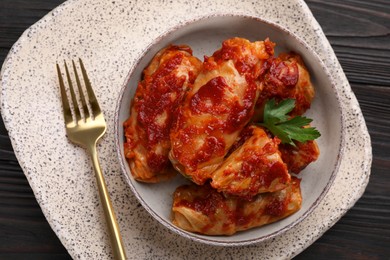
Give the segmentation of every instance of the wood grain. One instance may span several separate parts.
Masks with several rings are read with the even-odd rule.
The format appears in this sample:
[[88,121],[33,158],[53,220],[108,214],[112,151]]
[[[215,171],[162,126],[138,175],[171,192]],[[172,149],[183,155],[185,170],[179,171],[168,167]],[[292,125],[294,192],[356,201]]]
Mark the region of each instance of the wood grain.
[[[356,204],[341,220],[305,251],[296,257],[296,259],[389,259],[390,255],[390,174],[388,174],[390,167],[390,0],[363,1],[359,0],[327,0],[311,0],[306,2],[326,34],[345,72],[358,99],[371,136],[373,149],[373,161],[370,182],[363,196]],[[14,154],[8,135],[3,123],[0,118],[0,259],[69,259],[70,257],[46,221]],[[63,0],[0,0],[0,64],[2,64],[11,46],[26,29],[55,7],[64,2]]]
[[341,220],[310,247],[298,256],[297,259],[330,259],[390,259],[390,197],[389,191],[390,177],[388,173],[390,166],[390,1],[346,1],[307,1],[309,7],[322,27],[336,54],[359,102],[371,137],[373,149],[373,160],[370,181],[363,196],[356,204]]

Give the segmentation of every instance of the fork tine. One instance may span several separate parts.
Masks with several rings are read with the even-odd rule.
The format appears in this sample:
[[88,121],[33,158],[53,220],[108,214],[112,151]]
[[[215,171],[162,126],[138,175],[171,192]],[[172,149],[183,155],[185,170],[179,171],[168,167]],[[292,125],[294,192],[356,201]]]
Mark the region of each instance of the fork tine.
[[66,72],[68,83],[72,100],[74,109],[75,116],[76,118],[76,122],[78,122],[81,118],[81,111],[77,101],[73,86],[71,78],[66,62],[64,60],[64,64]]
[[79,60],[80,65],[84,80],[85,85],[87,92],[88,97],[92,110],[93,113],[97,114],[101,113],[100,107],[98,103],[87,74],[86,70],[82,61],[80,57]]
[[63,109],[64,119],[66,124],[73,122],[72,114],[71,111],[67,95],[66,94],[65,86],[61,71],[59,66],[58,63],[56,64],[58,77],[59,80],[61,97]]
[[74,61],[72,59],[72,63],[75,77],[79,93],[82,105],[83,111],[84,111],[84,115],[88,115],[91,116],[89,112],[88,107],[87,107],[85,98],[81,85],[79,77],[77,71],[76,66]]

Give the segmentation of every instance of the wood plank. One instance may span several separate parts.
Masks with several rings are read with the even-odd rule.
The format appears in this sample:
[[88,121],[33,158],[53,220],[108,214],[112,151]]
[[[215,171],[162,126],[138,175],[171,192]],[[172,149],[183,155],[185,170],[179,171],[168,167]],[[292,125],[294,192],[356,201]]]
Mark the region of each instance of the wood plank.
[[[388,172],[390,168],[390,0],[365,1],[361,0],[307,0],[307,4],[322,27],[336,53],[362,109],[372,141],[374,157],[370,182],[364,195],[344,217],[322,237],[295,259],[387,259],[390,255],[390,197],[389,193],[390,179]],[[0,259],[71,259],[48,224],[14,155],[4,124],[0,118]],[[0,0],[0,64],[1,64],[12,45],[26,28],[37,21],[49,11],[64,1],[60,0]]]

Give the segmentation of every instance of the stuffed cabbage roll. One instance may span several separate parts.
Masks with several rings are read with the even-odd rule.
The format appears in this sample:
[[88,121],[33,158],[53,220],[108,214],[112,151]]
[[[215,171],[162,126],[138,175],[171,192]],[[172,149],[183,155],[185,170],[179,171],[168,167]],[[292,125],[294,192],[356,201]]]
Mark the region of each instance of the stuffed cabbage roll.
[[262,121],[263,117],[265,102],[273,98],[279,101],[289,98],[295,99],[295,108],[290,113],[291,116],[301,115],[308,109],[309,109],[315,93],[314,88],[311,82],[309,72],[305,65],[301,56],[292,52],[290,53],[282,53],[276,58],[270,58],[264,66],[266,71],[263,78],[262,83],[263,87],[256,104],[256,110],[254,120],[257,121]]
[[217,51],[210,57],[205,57],[202,70],[195,81],[193,87],[189,92],[179,110],[177,121],[171,132],[171,138],[172,148],[170,152],[170,159],[176,169],[196,183],[202,184],[211,177],[211,173],[221,164],[225,156],[241,131],[253,115],[254,108],[261,85],[258,79],[264,62],[273,55],[274,44],[268,40],[253,42],[240,38],[233,38],[223,42],[221,49]]
[[270,138],[263,128],[255,126],[250,126],[249,129],[252,130],[252,134],[244,143],[228,156],[217,170],[212,173],[212,179],[211,186],[221,192],[246,198],[250,198],[260,193],[277,191],[285,188],[289,183],[291,178],[286,165],[282,160],[278,147],[280,140],[277,138]]
[[184,45],[180,46],[176,46],[172,45],[158,52],[149,65],[144,71],[142,81],[139,82],[131,107],[130,117],[124,124],[126,141],[124,147],[125,155],[128,160],[131,172],[136,180],[146,182],[157,182],[168,178],[175,174],[175,172],[168,158],[168,154],[171,147],[169,134],[172,124],[176,121],[177,109],[183,98],[186,91],[192,87],[192,85],[202,66],[202,62],[193,56],[190,47]]
[[314,140],[312,141],[307,141],[303,143],[295,141],[295,147],[289,144],[280,144],[279,149],[281,153],[282,160],[286,163],[288,170],[293,173],[298,174],[312,162],[316,161],[318,159],[320,152],[317,144]]
[[300,180],[294,177],[286,188],[277,192],[259,194],[250,201],[234,196],[225,196],[208,185],[198,186],[194,184],[181,186],[175,190],[172,210],[173,216],[173,224],[187,231],[208,235],[231,235],[238,231],[246,230],[251,228],[265,225],[282,219],[294,213],[300,209],[302,200],[300,188]]

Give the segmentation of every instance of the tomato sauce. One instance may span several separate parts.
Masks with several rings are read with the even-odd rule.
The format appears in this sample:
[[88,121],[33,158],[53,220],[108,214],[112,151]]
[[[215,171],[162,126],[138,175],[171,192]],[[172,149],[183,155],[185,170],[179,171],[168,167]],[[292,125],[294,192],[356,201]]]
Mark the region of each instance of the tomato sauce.
[[253,134],[253,128],[251,127],[246,127],[241,131],[239,136],[238,138],[229,150],[228,154],[225,156],[227,157],[236,150],[244,144]]
[[269,76],[273,83],[278,86],[280,85],[289,88],[293,87],[297,84],[298,80],[299,73],[298,72],[298,67],[296,63],[297,62],[292,62],[289,64],[283,61],[279,62],[278,61],[272,63]]
[[[261,149],[253,149],[253,147],[244,148],[243,155],[239,160],[242,161],[241,168],[235,172],[228,168],[222,173],[226,176],[235,175],[234,180],[238,182],[250,180],[249,186],[245,186],[245,189],[239,186],[236,189],[233,185],[226,191],[230,194],[237,195],[245,199],[249,199],[258,194],[260,190],[270,188],[272,189],[271,184],[276,180],[280,183],[286,183],[289,181],[289,177],[286,165],[281,160],[276,161],[268,159],[269,156],[278,152],[278,147],[279,139],[275,139],[265,144]],[[257,143],[254,139],[253,143]]]
[[253,115],[254,111],[254,107],[257,89],[257,85],[251,80],[246,80],[248,81],[248,85],[243,98],[242,106],[238,101],[234,103],[230,109],[230,112],[226,121],[224,132],[231,133],[243,127],[246,122],[248,122]]
[[225,142],[223,138],[219,138],[215,136],[208,136],[205,141],[201,148],[197,151],[197,156],[190,162],[190,166],[194,168],[198,165],[209,160],[213,157],[218,156],[223,156],[225,152]]
[[230,88],[223,77],[219,76],[212,79],[200,88],[197,93],[195,93],[191,99],[190,104],[190,109],[196,114],[205,113],[209,113],[213,115],[218,115],[229,112],[229,108],[222,102],[224,99],[224,95],[225,91],[229,90]]
[[153,152],[149,152],[147,156],[147,158],[148,166],[152,169],[157,172],[162,171],[167,168],[170,164],[170,162],[167,156],[163,155],[160,155]]
[[278,198],[274,198],[266,207],[264,211],[265,214],[277,217],[282,216],[287,210],[288,200],[284,199],[285,200],[281,200]]
[[[139,135],[139,140],[147,150],[147,163],[151,170],[155,172],[161,171],[169,165],[167,153],[157,154],[153,151],[156,145],[161,145],[165,149],[169,149],[170,137],[170,130],[177,117],[177,109],[183,98],[185,90],[183,86],[186,80],[185,75],[178,77],[175,72],[183,61],[185,54],[177,51],[174,55],[159,65],[156,71],[151,75],[145,75],[144,79],[139,84],[135,99],[134,107],[137,113],[137,128]],[[175,50],[175,47],[170,48]],[[195,77],[193,74],[193,81]]]
[[308,141],[304,143],[296,142],[296,148],[288,144],[280,144],[280,150],[283,161],[286,163],[289,170],[290,171],[297,174],[301,172],[306,166],[317,159],[319,155],[319,151],[316,144],[312,141]]

